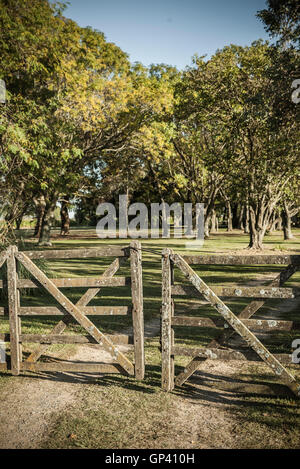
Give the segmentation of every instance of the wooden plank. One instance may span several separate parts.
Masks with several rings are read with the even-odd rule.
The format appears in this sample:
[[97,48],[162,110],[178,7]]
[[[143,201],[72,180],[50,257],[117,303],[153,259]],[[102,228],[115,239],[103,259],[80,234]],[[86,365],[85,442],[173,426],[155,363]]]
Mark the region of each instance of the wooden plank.
[[[21,332],[21,318],[19,313],[20,311],[20,291],[17,287],[17,301],[18,319],[18,332],[20,338]],[[19,355],[20,361],[21,363],[23,359],[22,350],[22,345],[20,341],[19,342]],[[18,272],[16,277],[17,285],[18,283]],[[17,265],[17,260],[16,262],[16,267]]]
[[7,277],[8,299],[9,316],[10,334],[10,344],[11,366],[11,371],[13,375],[19,375],[20,369],[20,364],[21,358],[20,354],[19,337],[19,331],[20,327],[18,315],[18,303],[17,280],[16,259],[15,257],[19,249],[15,246],[10,246],[8,249],[9,253],[7,259]]
[[[241,350],[210,348],[203,347],[195,348],[196,347],[191,348],[182,346],[176,346],[172,348],[172,352],[174,355],[196,357],[214,360],[221,360],[228,361],[232,360],[249,361],[261,362],[257,354],[250,350]],[[292,354],[274,354],[274,356],[278,362],[287,365],[293,365],[292,360]]]
[[[290,288],[268,287],[255,287],[233,286],[226,287],[222,286],[214,286],[210,289],[219,297],[231,297],[254,298],[295,298],[300,296],[300,288]],[[195,297],[202,297],[202,295],[198,292],[196,288],[189,286],[181,285],[177,285],[172,287],[172,294],[175,295]]]
[[[100,288],[89,288],[84,294],[81,298],[77,301],[76,306],[80,307],[84,307],[100,292]],[[119,269],[120,265],[126,261],[126,258],[117,258],[106,268],[101,277],[110,277],[114,275]],[[62,334],[66,328],[73,320],[72,315],[66,314],[61,321],[60,320],[52,330],[50,334]],[[30,354],[26,361],[29,362],[36,362],[40,357],[47,349],[47,345],[45,345],[40,347],[36,350]]]
[[174,358],[171,353],[172,337],[171,319],[172,315],[171,288],[171,282],[172,276],[171,272],[170,249],[164,249],[162,253],[162,298],[161,321],[161,343],[162,365],[162,389],[166,391],[172,391],[174,387],[173,374]]
[[[90,306],[88,307],[79,307],[80,312],[86,316],[103,315],[127,315],[131,311],[132,307],[130,306]],[[20,307],[20,316],[41,316],[45,315],[49,316],[51,315],[58,316],[65,315],[65,311],[63,306],[54,307],[50,306],[38,306],[34,307]]]
[[[58,334],[21,334],[20,338],[20,342],[25,343],[31,343],[50,344],[48,345],[55,344],[98,344],[98,342],[89,335],[80,335],[70,334],[66,335]],[[116,345],[133,345],[133,336],[122,334],[116,335],[109,335],[108,333],[107,337]],[[9,334],[0,334],[0,341],[3,337],[3,341],[9,341]]]
[[[191,376],[192,376],[195,371],[197,371],[200,365],[203,361],[206,361],[207,357],[193,356],[193,358],[177,376],[176,376],[175,380],[175,384],[176,386],[180,386]],[[175,350],[174,346],[173,348],[173,352]]]
[[[174,389],[175,383],[175,359],[174,354],[171,354],[171,381],[173,389]],[[172,286],[174,286],[175,278],[175,267],[173,262],[170,262],[170,270],[171,290],[171,295],[172,297]],[[174,299],[171,297],[171,325],[175,312],[175,306]],[[175,331],[173,327],[171,327],[171,350],[173,349],[172,348],[175,344]]]
[[250,330],[246,326],[215,294],[211,289],[193,270],[184,260],[182,257],[177,254],[171,254],[171,259],[181,270],[189,280],[212,306],[218,311],[235,331],[244,339],[248,346],[252,348],[260,357],[272,370],[276,375],[280,376],[284,382],[296,396],[300,396],[300,388],[295,378],[289,372],[268,350]]
[[6,371],[8,370],[8,366],[7,363],[0,363],[0,370],[1,372]]
[[218,255],[186,256],[182,256],[183,260],[185,260],[190,265],[194,264],[203,265],[278,265],[293,264],[299,266],[300,264],[300,255],[281,255],[283,254],[275,255],[246,255],[242,256],[238,255],[227,255]]
[[31,371],[36,372],[40,371],[45,372],[72,372],[95,373],[113,373],[124,374],[124,370],[121,366],[117,364],[113,364],[93,363],[89,362],[85,363],[81,362],[40,362],[36,363],[22,362],[21,367],[21,371]]
[[[81,287],[108,287],[125,286],[131,284],[131,277],[118,277],[111,278],[95,277],[87,277],[65,278],[51,278],[51,280],[58,288]],[[39,288],[40,286],[38,282],[33,280],[25,279],[18,279],[18,288]]]
[[143,305],[143,292],[142,269],[142,255],[140,242],[136,241],[132,241],[130,245],[130,256],[131,280],[132,310],[133,332],[134,336],[135,366],[135,377],[140,380],[144,379],[145,369],[144,344],[144,328]]
[[[279,320],[248,319],[242,319],[242,321],[250,330],[261,331],[272,331],[279,330],[283,331],[300,330],[300,323],[296,323],[292,321]],[[199,317],[183,316],[174,316],[172,319],[172,326],[187,326],[196,327],[227,328],[228,326],[228,322],[220,318],[211,318]]]
[[129,257],[129,251],[128,247],[107,246],[100,248],[75,249],[69,250],[56,250],[30,251],[25,251],[23,252],[28,258],[33,259],[49,259],[88,258],[111,257]]
[[39,270],[33,262],[23,253],[21,252],[15,254],[17,258],[24,266],[43,286],[65,309],[100,345],[120,364],[129,375],[134,375],[134,366],[126,356],[115,347],[111,340],[106,337],[87,317],[82,314],[78,307],[71,302],[54,284],[43,272]]
[[219,318],[211,318],[199,317],[183,316],[179,315],[181,316],[176,316],[172,317],[172,321],[171,322],[172,326],[198,327],[215,328],[224,327],[225,322],[223,319]]

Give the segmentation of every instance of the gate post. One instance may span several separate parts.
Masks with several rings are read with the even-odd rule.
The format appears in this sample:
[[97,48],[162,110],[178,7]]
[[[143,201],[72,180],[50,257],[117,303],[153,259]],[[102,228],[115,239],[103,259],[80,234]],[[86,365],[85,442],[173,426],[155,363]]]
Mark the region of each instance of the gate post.
[[17,286],[17,274],[15,253],[19,250],[16,246],[11,246],[8,248],[7,269],[7,278],[8,300],[10,335],[10,343],[11,365],[11,371],[13,375],[19,375],[20,371],[21,354],[20,335],[20,319],[18,315],[19,311],[19,296]]
[[135,366],[135,378],[141,380],[144,378],[145,369],[144,346],[144,327],[143,304],[143,292],[142,269],[142,260],[141,243],[135,240],[130,243],[130,255],[131,277],[132,311],[133,330],[134,342]]
[[173,313],[173,308],[171,295],[172,275],[172,269],[170,257],[171,251],[170,249],[164,249],[162,253],[162,294],[161,339],[162,367],[162,389],[166,391],[172,391],[174,387],[174,357],[171,350],[173,339],[171,320]]

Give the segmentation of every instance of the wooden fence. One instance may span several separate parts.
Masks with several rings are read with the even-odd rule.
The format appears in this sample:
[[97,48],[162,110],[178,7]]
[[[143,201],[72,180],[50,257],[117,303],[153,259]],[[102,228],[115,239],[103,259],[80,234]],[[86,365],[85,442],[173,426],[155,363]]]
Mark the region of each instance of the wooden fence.
[[[300,396],[300,388],[294,377],[284,365],[292,365],[292,358],[290,354],[272,354],[252,331],[287,331],[299,328],[300,324],[284,320],[273,320],[253,319],[252,317],[264,304],[267,298],[294,298],[299,295],[300,289],[288,288],[282,288],[284,283],[300,268],[300,256],[271,255],[267,256],[256,255],[250,256],[181,256],[170,249],[164,249],[162,259],[162,310],[161,333],[162,365],[162,386],[164,390],[171,391],[175,385],[181,385],[197,370],[201,368],[201,363],[207,359],[224,360],[250,360],[258,361],[263,360],[280,379],[286,385],[290,388],[295,395]],[[259,287],[227,286],[208,286],[191,267],[192,264],[205,265],[280,265],[288,265],[268,286]],[[207,347],[194,348],[175,345],[174,329],[177,326],[223,328],[217,339],[212,340]],[[198,317],[175,315],[174,299],[176,295],[186,295],[204,299],[219,312],[221,318]],[[237,317],[226,304],[222,301],[220,297],[254,298]],[[188,365],[175,378],[174,369],[174,355],[193,357]],[[238,350],[230,348],[227,342],[236,332],[243,340],[248,347]],[[174,270],[176,266],[189,281],[192,285],[174,284]]]
[[[141,247],[139,241],[134,241],[126,248],[115,246],[106,246],[94,249],[27,251],[19,252],[16,246],[11,246],[5,251],[0,254],[0,268],[6,261],[7,269],[7,281],[0,281],[0,288],[7,288],[7,305],[0,309],[0,315],[8,317],[10,334],[0,334],[1,341],[10,343],[10,360],[0,364],[0,370],[11,370],[13,375],[18,375],[22,370],[39,371],[72,371],[110,373],[121,373],[134,376],[138,379],[144,379],[144,331],[143,308],[142,265]],[[50,278],[36,266],[32,260],[41,259],[100,258],[103,257],[115,257],[114,261],[107,267],[102,275],[95,277],[57,278]],[[88,343],[100,345],[113,359],[113,363],[51,362],[42,362],[38,361],[50,344],[63,344],[72,343],[81,344]],[[123,315],[132,313],[133,336],[125,335],[106,335],[87,317],[95,315]],[[132,306],[88,306],[89,302],[98,294],[102,287],[115,286],[122,286],[131,284]],[[40,315],[62,315],[61,319],[55,326],[50,334],[22,334],[21,316],[38,316]],[[25,288],[44,288],[57,302],[59,306],[21,306],[20,291]],[[84,287],[88,288],[82,297],[74,304],[60,291],[61,287]],[[88,333],[85,335],[62,335],[66,328],[74,319]],[[39,347],[24,360],[22,356],[22,343],[40,343]],[[116,346],[131,343],[134,347],[134,364]],[[129,259],[130,261],[131,277],[114,276],[118,269]],[[17,263],[21,263],[32,276],[32,280],[22,278],[18,278]]]

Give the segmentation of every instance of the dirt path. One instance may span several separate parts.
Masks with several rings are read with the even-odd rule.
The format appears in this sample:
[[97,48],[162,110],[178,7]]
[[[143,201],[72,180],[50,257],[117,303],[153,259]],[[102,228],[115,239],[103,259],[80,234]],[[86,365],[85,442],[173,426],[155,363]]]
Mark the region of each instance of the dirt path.
[[[25,377],[11,378],[1,391],[0,418],[0,448],[37,448],[46,437],[51,427],[52,418],[54,414],[58,415],[73,404],[80,394],[80,387],[91,380],[99,377],[99,375],[88,374],[88,376],[77,373],[67,373],[39,374],[35,373]],[[114,363],[109,354],[96,346],[83,345],[78,348],[78,352],[71,357],[71,361]],[[145,325],[145,337],[153,337],[159,333],[159,320],[155,319]],[[127,352],[129,347],[119,346],[120,351]],[[130,329],[121,332],[125,334],[132,333]]]
[[[236,362],[218,363],[207,360],[201,368],[201,374],[194,377],[192,383],[192,391],[186,392],[184,388],[179,388],[174,397],[175,412],[173,417],[174,431],[168,437],[172,448],[192,448],[196,439],[198,448],[230,448],[235,447],[235,441],[238,437],[237,421],[226,411],[233,406],[238,406],[241,402],[241,395],[237,392],[243,383],[238,383],[234,377],[242,365]],[[1,390],[0,421],[0,448],[38,448],[47,437],[52,427],[53,421],[73,406],[82,395],[82,389],[94,376],[66,373],[47,373],[11,378]],[[110,356],[99,348],[95,346],[84,345],[79,347],[78,352],[70,358],[75,361],[97,361],[110,362]],[[160,320],[156,319],[145,325],[145,337],[151,337],[158,335]],[[295,307],[290,300],[284,300],[275,314],[279,315]],[[263,284],[272,279],[263,277],[248,283],[255,284]],[[120,346],[120,351],[127,351],[126,346]],[[84,406],[94,405],[85,401]],[[122,333],[130,333],[129,329]]]
[[0,448],[14,448],[18,449],[25,448],[37,448],[39,444],[47,435],[50,429],[53,413],[60,414],[70,404],[74,401],[78,389],[76,384],[63,382],[57,376],[57,381],[48,380],[38,375],[33,375],[28,377],[12,378],[1,391],[0,422]]

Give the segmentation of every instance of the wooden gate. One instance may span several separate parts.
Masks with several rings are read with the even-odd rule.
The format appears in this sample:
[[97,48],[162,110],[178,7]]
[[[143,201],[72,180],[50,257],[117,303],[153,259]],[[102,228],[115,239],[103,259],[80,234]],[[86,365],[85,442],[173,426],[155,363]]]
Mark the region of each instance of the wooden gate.
[[[144,379],[144,350],[142,266],[141,247],[139,242],[133,241],[130,245],[124,248],[116,246],[107,246],[95,249],[31,251],[20,252],[16,246],[11,246],[4,252],[0,253],[0,268],[6,261],[7,267],[7,289],[8,295],[7,306],[0,308],[0,315],[8,314],[10,330],[10,334],[0,334],[0,340],[10,343],[10,362],[0,364],[0,370],[11,370],[13,375],[18,375],[22,370],[39,371],[72,371],[108,373],[120,373],[128,375],[133,375],[138,379]],[[97,277],[50,278],[35,265],[31,259],[100,258],[102,257],[115,257],[114,261],[107,267],[103,274]],[[39,359],[51,344],[90,343],[100,345],[113,359],[113,364],[70,362],[38,362]],[[107,335],[100,331],[88,317],[94,315],[122,315],[132,313],[133,337],[126,335]],[[112,286],[122,286],[131,284],[132,306],[87,306],[103,287]],[[45,315],[62,315],[61,319],[55,326],[50,334],[41,335],[33,334],[22,334],[21,319],[22,315]],[[37,288],[44,288],[57,302],[59,306],[29,307],[20,306],[20,289],[25,288]],[[60,287],[89,287],[83,296],[74,304],[61,292]],[[64,330],[74,319],[86,331],[88,335],[63,335]],[[117,345],[133,342],[135,359],[133,364],[119,349]],[[38,342],[41,346],[23,361],[22,354],[22,345],[26,342]],[[128,259],[130,260],[131,276],[127,277],[113,276]],[[32,276],[32,280],[18,278],[17,267],[19,261]],[[4,287],[5,281],[1,281],[0,287]]]
[[[167,391],[171,391],[175,385],[181,385],[197,370],[201,367],[201,363],[207,359],[232,360],[263,360],[282,381],[286,385],[290,388],[295,395],[300,396],[300,387],[291,373],[285,368],[284,364],[292,364],[291,354],[272,354],[261,342],[252,331],[290,330],[300,326],[291,321],[250,319],[264,304],[267,298],[293,298],[299,295],[299,289],[281,287],[298,270],[300,263],[300,256],[273,255],[269,256],[258,255],[250,256],[181,256],[170,249],[164,249],[162,259],[162,310],[161,333],[162,365],[162,388]],[[225,265],[270,265],[279,264],[288,266],[266,287],[220,286],[209,287],[188,264]],[[222,327],[223,329],[219,337],[211,342],[208,347],[194,348],[175,346],[174,330],[176,326],[209,327]],[[175,315],[173,295],[186,295],[203,298],[218,311],[221,316],[218,320],[206,317],[191,317]],[[239,316],[235,315],[219,297],[234,297],[255,298],[241,312]],[[191,361],[177,377],[174,376],[174,355],[189,356],[193,357]],[[236,333],[247,343],[247,350],[236,350],[226,346],[226,341]],[[174,266],[179,268],[193,286],[174,285]]]

